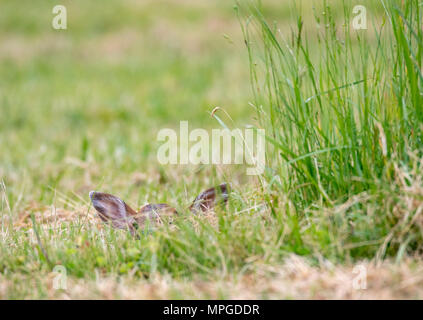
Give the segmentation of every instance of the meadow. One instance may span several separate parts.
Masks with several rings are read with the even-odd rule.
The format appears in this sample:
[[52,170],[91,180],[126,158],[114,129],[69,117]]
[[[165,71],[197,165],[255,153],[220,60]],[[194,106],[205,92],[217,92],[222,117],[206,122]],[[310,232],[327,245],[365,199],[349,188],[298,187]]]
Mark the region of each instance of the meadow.
[[[361,1],[238,1],[151,0],[64,1],[68,14],[67,30],[54,30],[51,24],[56,0],[43,2],[2,0],[0,6],[0,236],[0,299],[158,299],[213,298],[217,299],[368,298],[421,298],[423,233],[422,72],[423,37],[421,4],[416,0],[366,1],[367,30],[353,29],[354,9]],[[266,130],[266,171],[260,176],[247,176],[243,165],[161,165],[157,160],[157,132],[163,128],[177,128],[186,119],[192,128],[258,128]],[[173,204],[181,214],[171,226],[164,225],[151,232],[140,232],[139,239],[102,223],[87,196],[91,189],[118,195],[135,209],[148,202]],[[225,181],[232,185],[228,206],[196,217],[186,208],[200,191]],[[360,272],[365,274],[364,288],[355,286]],[[65,280],[65,285],[57,289],[58,276]],[[221,108],[212,116],[214,107]]]

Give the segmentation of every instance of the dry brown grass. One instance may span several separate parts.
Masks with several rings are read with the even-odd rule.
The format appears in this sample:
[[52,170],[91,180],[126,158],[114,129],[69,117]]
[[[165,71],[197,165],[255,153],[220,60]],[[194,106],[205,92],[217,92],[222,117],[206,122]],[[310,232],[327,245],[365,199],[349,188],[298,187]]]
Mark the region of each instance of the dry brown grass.
[[[72,278],[68,279],[66,290],[55,290],[52,285],[56,274],[51,273],[41,280],[22,279],[18,281],[6,280],[0,275],[0,299],[8,298],[17,282],[24,283],[31,283],[46,290],[48,299],[202,299],[324,299],[421,299],[423,295],[423,263],[419,260],[409,260],[397,265],[389,261],[377,266],[368,262],[359,263],[367,269],[367,288],[358,290],[353,288],[354,272],[356,265],[344,266],[334,266],[324,262],[318,267],[311,266],[304,259],[293,255],[287,259],[283,265],[278,267],[257,266],[256,272],[236,277],[231,276],[215,280],[204,280],[182,281],[173,279],[169,276],[157,275],[148,280],[136,278],[130,276],[114,277],[103,277],[99,275],[97,280],[88,280]],[[26,298],[32,298],[30,293]]]

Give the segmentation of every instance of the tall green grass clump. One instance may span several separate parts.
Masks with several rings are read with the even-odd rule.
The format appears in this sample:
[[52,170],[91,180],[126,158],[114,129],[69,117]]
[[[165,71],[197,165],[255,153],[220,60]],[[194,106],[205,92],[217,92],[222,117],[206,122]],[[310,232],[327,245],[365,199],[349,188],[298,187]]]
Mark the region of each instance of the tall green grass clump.
[[367,30],[354,30],[352,23],[354,16],[352,1],[344,1],[342,5],[322,1],[315,5],[313,11],[314,21],[305,19],[297,1],[295,26],[282,27],[263,16],[259,2],[246,8],[250,14],[243,22],[243,30],[250,60],[250,72],[258,125],[266,129],[268,166],[264,179],[267,187],[264,191],[275,214],[285,212],[277,200],[288,198],[300,222],[317,225],[323,218],[310,217],[307,213],[317,208],[345,208],[333,211],[340,214],[327,217],[321,229],[328,233],[328,237],[347,243],[366,243],[364,251],[362,245],[353,245],[355,255],[395,253],[421,249],[423,228],[419,215],[422,196],[421,177],[423,107],[422,100],[422,7],[418,0],[402,1],[367,1]]

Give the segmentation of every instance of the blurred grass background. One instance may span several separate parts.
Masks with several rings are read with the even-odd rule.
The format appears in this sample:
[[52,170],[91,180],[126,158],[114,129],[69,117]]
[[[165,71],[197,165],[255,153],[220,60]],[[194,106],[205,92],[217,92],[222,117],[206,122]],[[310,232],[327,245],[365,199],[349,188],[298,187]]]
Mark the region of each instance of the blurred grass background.
[[[9,189],[13,207],[15,190],[27,182],[27,188],[24,197],[47,203],[52,202],[52,194],[47,187],[84,194],[101,181],[109,189],[116,185],[127,190],[131,186],[130,176],[135,172],[142,172],[150,182],[154,182],[154,166],[157,172],[156,149],[156,136],[159,129],[166,127],[178,129],[180,120],[189,120],[191,128],[216,126],[216,122],[208,114],[217,105],[227,108],[233,118],[240,123],[250,120],[247,103],[249,93],[248,66],[238,23],[233,10],[233,3],[225,1],[125,1],[65,1],[60,3],[67,7],[68,30],[54,30],[51,25],[53,8],[57,1],[45,1],[35,4],[31,1],[2,1],[0,13],[0,63],[1,143],[0,173]],[[86,168],[91,173],[87,181]]]

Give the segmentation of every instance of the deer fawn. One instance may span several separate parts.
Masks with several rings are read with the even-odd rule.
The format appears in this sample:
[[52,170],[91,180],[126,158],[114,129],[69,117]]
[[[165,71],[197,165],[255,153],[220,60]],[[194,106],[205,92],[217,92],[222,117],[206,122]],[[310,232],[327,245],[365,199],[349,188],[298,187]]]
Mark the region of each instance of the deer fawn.
[[[164,220],[171,220],[173,216],[178,214],[177,210],[167,204],[147,204],[141,207],[139,211],[137,212],[119,198],[110,194],[92,191],[89,194],[93,205],[102,221],[111,224],[112,227],[120,229],[128,229],[134,236],[136,233],[136,228],[144,226],[147,220],[154,223]],[[218,202],[226,204],[228,197],[229,185],[223,182],[221,185],[207,189],[197,196],[189,207],[190,211],[195,214],[212,210]]]

